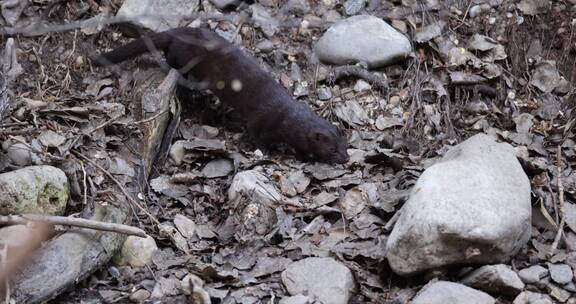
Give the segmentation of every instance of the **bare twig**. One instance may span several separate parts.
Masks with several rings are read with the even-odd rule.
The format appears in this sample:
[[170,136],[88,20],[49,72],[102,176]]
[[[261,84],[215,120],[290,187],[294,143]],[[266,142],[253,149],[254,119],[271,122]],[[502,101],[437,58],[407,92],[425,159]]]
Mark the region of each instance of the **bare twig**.
[[83,206],[86,207],[87,205],[87,174],[85,169],[84,164],[81,160],[80,162],[80,164],[83,174],[83,196],[84,202]]
[[560,240],[562,236],[565,223],[565,211],[564,204],[565,200],[564,195],[564,188],[561,177],[562,172],[561,149],[561,145],[558,145],[556,153],[557,163],[557,183],[559,199],[560,223],[558,227],[557,233],[555,238],[550,248],[549,256],[552,256],[555,252],[558,246]]
[[80,153],[72,150],[72,153],[81,158],[92,165],[97,168],[105,174],[119,187],[122,192],[126,197],[131,204],[137,208],[142,212],[148,216],[156,225],[160,225],[160,222],[147,210],[139,203],[133,199],[133,198],[126,190],[120,182],[109,172],[97,163]]
[[160,112],[152,116],[142,120],[129,123],[126,124],[133,124],[135,125],[144,124],[152,121],[163,115],[167,114],[169,110],[167,109],[165,110]]
[[54,225],[58,225],[87,228],[95,230],[106,231],[138,236],[143,238],[147,237],[146,233],[141,229],[136,227],[121,224],[97,221],[80,218],[57,216],[53,216],[34,214],[26,214],[22,215],[18,215],[0,216],[0,224],[26,224],[29,222],[40,222]]

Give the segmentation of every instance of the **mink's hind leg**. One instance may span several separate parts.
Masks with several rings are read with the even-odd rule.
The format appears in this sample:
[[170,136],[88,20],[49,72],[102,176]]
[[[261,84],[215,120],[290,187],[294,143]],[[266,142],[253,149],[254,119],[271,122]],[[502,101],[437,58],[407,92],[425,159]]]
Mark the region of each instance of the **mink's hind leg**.
[[242,141],[246,143],[252,143],[254,147],[262,151],[263,154],[271,157],[275,155],[280,155],[289,154],[291,153],[286,153],[291,150],[284,144],[278,141],[278,139],[268,136],[267,137],[265,132],[260,132],[259,133],[260,129],[254,128],[250,128],[250,124],[244,133],[242,137]]

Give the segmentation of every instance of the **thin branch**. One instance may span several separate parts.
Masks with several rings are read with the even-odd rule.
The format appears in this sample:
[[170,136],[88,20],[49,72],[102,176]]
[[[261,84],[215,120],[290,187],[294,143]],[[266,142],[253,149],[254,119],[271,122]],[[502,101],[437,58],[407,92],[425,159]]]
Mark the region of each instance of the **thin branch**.
[[557,183],[559,199],[560,221],[556,236],[550,249],[549,256],[553,256],[558,246],[560,240],[562,236],[565,223],[565,211],[564,204],[565,200],[564,195],[564,188],[561,177],[562,172],[561,151],[561,145],[558,145],[556,154],[557,162]]
[[148,236],[146,234],[142,229],[135,227],[121,224],[97,221],[82,218],[78,218],[59,216],[53,216],[34,214],[26,214],[22,215],[16,215],[0,216],[0,224],[26,224],[29,222],[37,222],[66,226],[79,227],[102,231],[107,231],[137,236],[144,238]]
[[126,125],[135,125],[144,124],[152,121],[168,113],[169,110],[167,109],[162,111],[161,111],[154,115],[145,119],[133,122],[127,123],[124,124]]

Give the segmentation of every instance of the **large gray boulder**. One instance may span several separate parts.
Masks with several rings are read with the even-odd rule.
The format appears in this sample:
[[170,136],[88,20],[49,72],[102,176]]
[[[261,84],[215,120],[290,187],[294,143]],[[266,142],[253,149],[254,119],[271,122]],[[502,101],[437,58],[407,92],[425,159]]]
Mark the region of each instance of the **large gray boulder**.
[[430,167],[421,175],[413,189],[410,198],[400,210],[401,214],[387,242],[387,255],[391,268],[400,275],[410,275],[421,271],[454,264],[493,264],[505,262],[513,255],[529,240],[531,231],[531,213],[530,182],[516,158],[512,147],[508,144],[498,143],[485,134],[478,134],[450,149],[440,161]]
[[315,47],[315,52],[320,60],[332,64],[341,65],[359,63],[364,63],[370,68],[376,68],[384,66],[398,60],[406,58],[410,53],[412,49],[410,42],[405,36],[381,19],[373,16],[363,15],[358,15],[340,21],[330,27],[319,40]]

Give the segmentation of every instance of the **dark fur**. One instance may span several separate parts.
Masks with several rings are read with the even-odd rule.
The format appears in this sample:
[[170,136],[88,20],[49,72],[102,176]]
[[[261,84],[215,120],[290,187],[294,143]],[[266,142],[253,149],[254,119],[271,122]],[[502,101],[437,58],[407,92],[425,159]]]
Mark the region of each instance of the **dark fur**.
[[[239,111],[246,119],[249,132],[265,143],[283,142],[289,144],[300,157],[331,163],[345,163],[348,159],[346,138],[331,124],[319,116],[306,105],[293,99],[286,90],[261,68],[255,59],[246,55],[239,49],[212,31],[202,29],[184,28],[177,28],[133,41],[110,52],[100,55],[94,59],[95,64],[100,65],[114,64],[150,51],[150,47],[164,51],[167,64],[196,81],[201,83],[221,100]],[[232,90],[232,81],[241,81],[242,89],[238,91]],[[222,88],[218,82],[225,84]]]

